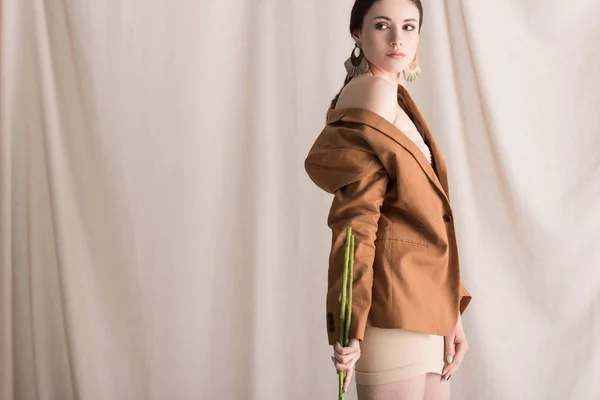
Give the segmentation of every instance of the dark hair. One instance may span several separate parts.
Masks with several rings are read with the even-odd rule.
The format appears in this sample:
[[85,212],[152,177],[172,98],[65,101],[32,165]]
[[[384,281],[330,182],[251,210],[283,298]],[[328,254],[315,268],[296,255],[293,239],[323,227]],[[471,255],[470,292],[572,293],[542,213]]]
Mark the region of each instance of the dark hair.
[[[364,18],[370,9],[378,0],[356,0],[351,11],[349,30],[351,34],[358,30],[362,30]],[[420,33],[423,22],[423,8],[421,0],[410,0],[418,9],[420,16],[419,27],[418,31]],[[330,108],[334,108],[342,90],[352,78],[347,75],[342,87],[331,103]]]

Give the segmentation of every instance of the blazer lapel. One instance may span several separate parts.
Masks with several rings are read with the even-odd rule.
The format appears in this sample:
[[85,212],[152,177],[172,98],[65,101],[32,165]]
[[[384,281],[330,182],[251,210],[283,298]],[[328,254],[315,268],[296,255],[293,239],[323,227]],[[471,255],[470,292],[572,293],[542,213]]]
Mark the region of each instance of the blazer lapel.
[[407,105],[415,117],[421,125],[423,129],[424,140],[429,145],[432,156],[432,160],[436,170],[437,176],[447,197],[449,197],[449,191],[447,171],[444,159],[438,146],[425,119],[409,94],[403,86],[399,84],[398,87],[398,93],[402,95]]
[[408,151],[416,160],[424,172],[435,186],[443,197],[449,202],[447,194],[447,186],[445,170],[439,149],[435,143],[422,116],[412,101],[405,95],[408,104],[415,117],[419,120],[425,133],[425,140],[430,146],[432,158],[436,166],[441,179],[439,179],[434,170],[423,153],[412,140],[393,124],[376,113],[366,109],[358,108],[329,109],[327,115],[327,122],[328,124],[337,120],[356,123],[363,123],[379,131],[392,139]]

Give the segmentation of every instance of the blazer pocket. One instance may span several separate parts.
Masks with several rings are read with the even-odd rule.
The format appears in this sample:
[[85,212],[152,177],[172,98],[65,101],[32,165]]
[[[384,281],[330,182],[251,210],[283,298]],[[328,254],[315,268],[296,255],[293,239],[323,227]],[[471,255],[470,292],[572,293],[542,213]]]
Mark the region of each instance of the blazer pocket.
[[428,242],[425,238],[421,231],[415,230],[410,230],[412,231],[407,231],[389,236],[378,237],[378,239],[383,240],[395,241],[413,245],[423,247],[428,247]]

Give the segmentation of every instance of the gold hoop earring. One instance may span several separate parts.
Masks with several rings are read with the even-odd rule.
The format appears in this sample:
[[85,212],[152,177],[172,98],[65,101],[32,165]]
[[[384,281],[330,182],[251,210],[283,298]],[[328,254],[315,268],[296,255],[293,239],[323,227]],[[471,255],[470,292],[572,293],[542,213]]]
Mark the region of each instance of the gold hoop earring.
[[414,58],[406,69],[402,70],[402,74],[404,79],[408,82],[412,82],[416,80],[420,75],[422,71],[421,70],[420,66],[418,64],[418,59],[416,53]]
[[[370,70],[368,63],[364,55],[362,48],[355,42],[355,46],[352,51],[351,55],[344,63],[345,68],[347,72],[349,78],[369,72]],[[359,50],[359,54],[355,55],[356,48]]]

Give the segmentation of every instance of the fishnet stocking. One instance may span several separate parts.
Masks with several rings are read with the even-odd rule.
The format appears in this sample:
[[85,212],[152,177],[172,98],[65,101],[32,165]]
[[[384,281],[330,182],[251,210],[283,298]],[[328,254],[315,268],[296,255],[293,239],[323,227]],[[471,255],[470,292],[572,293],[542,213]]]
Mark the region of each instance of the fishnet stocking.
[[436,373],[427,373],[426,379],[425,392],[423,400],[450,400],[451,394],[451,380],[447,381],[441,382],[441,375]]
[[379,385],[356,385],[358,400],[450,400],[450,381],[441,382],[441,375],[434,373],[425,374],[395,382]]
[[400,381],[387,383],[380,385],[356,385],[357,391],[357,400],[422,400],[425,392],[426,380],[425,375],[420,375],[416,377],[404,379]]

